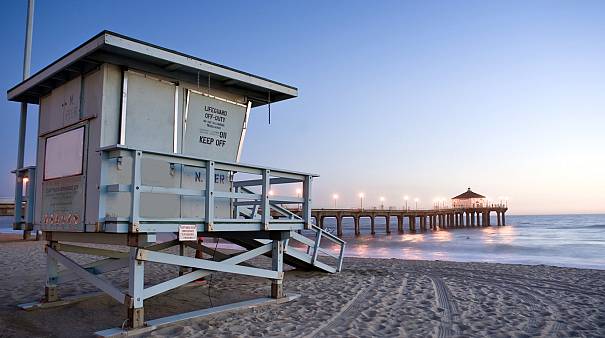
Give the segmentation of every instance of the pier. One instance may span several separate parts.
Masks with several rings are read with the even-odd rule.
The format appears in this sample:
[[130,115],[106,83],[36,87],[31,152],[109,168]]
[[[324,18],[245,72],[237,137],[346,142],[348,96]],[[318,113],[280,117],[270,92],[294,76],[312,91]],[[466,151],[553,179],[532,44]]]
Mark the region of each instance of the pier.
[[385,231],[388,235],[392,232],[391,223],[392,218],[396,218],[397,231],[403,234],[405,225],[407,225],[408,231],[412,233],[424,231],[453,228],[472,227],[483,227],[491,225],[491,217],[494,213],[497,219],[494,225],[501,226],[506,225],[506,221],[505,214],[508,209],[505,205],[495,205],[484,207],[432,209],[422,210],[369,209],[312,209],[312,216],[315,220],[317,226],[324,229],[324,219],[329,218],[335,218],[337,236],[342,238],[343,232],[343,218],[352,218],[354,223],[355,235],[361,235],[360,219],[365,217],[370,219],[371,231],[372,236],[376,233],[376,219],[381,217],[385,219]]

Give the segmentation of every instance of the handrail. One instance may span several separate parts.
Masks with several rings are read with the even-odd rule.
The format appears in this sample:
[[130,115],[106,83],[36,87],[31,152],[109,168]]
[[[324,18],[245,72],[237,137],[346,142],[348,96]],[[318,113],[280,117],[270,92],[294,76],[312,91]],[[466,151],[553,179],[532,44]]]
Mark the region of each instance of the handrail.
[[341,244],[347,243],[345,241],[329,232],[326,231],[315,225],[312,225],[313,228],[320,231],[324,232],[324,236],[326,236],[333,241]]
[[100,152],[125,151],[140,151],[147,154],[183,159],[184,160],[191,160],[203,162],[208,161],[213,161],[216,165],[235,166],[244,169],[263,169],[270,170],[273,175],[278,176],[281,174],[292,175],[292,174],[304,176],[319,177],[318,174],[302,172],[256,165],[243,163],[224,161],[218,161],[210,159],[188,155],[162,152],[142,149],[136,149],[121,145],[112,145],[100,148]]

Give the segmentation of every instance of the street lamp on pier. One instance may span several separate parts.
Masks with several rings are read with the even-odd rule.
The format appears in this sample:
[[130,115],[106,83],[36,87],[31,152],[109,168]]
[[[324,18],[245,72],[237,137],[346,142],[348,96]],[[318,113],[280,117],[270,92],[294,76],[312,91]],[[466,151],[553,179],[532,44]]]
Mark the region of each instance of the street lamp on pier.
[[363,210],[363,203],[364,193],[362,192],[363,193],[359,193],[360,203],[360,209]]
[[405,209],[407,212],[408,208],[408,204],[409,196],[405,195],[404,197],[405,205]]
[[333,194],[332,198],[333,196],[334,205],[334,209],[338,208],[337,207],[337,201],[339,197],[338,194]]
[[415,209],[418,210],[418,206],[419,198],[416,198],[414,199],[415,203]]
[[384,209],[384,204],[385,198],[381,196],[380,199],[381,205],[381,209]]

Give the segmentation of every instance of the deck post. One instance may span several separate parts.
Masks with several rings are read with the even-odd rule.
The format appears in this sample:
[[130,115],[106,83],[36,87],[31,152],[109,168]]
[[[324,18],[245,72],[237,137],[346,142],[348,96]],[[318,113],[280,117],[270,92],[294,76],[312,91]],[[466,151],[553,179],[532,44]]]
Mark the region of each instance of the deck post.
[[128,328],[140,328],[144,326],[144,309],[143,304],[144,296],[143,298],[144,282],[144,262],[141,260],[137,260],[138,247],[134,246],[130,247],[129,264],[129,275],[128,300],[126,304],[128,313]]
[[373,215],[369,218],[371,218],[371,234],[374,235],[375,235],[375,218]]
[[403,233],[404,232],[403,225],[403,215],[398,215],[397,217],[398,227],[398,231],[399,233]]
[[[280,278],[276,279],[273,279],[271,283],[271,297],[275,299],[283,298],[283,262],[284,240],[282,239],[272,241],[272,270],[278,272]],[[317,241],[314,256],[317,254],[318,250],[319,241]]]
[[415,232],[415,217],[413,216],[408,216],[408,224],[410,232]]
[[481,218],[482,214],[481,211],[478,211],[477,214],[477,226],[482,226]]
[[305,221],[305,229],[312,229],[311,225],[312,209],[311,205],[312,201],[311,197],[312,181],[312,176],[307,176],[303,182],[303,195],[304,201],[302,206],[303,208],[302,213],[303,211],[303,218]]
[[[270,180],[270,170],[266,169],[262,173],[262,183],[261,192],[262,190],[261,205],[262,214],[261,216],[262,226],[262,230],[267,231],[269,230],[269,225],[271,220],[271,216],[270,199],[269,193],[271,189]],[[210,203],[206,202],[207,210]],[[214,182],[214,173],[213,171],[212,181]],[[210,171],[207,169],[208,173]],[[214,189],[214,186],[211,188]],[[214,208],[214,205],[211,207]]]
[[338,214],[336,215],[337,231],[337,235],[338,237],[342,237],[343,235],[342,215]]
[[[46,277],[46,281],[44,297],[44,302],[51,302],[58,301],[59,297],[57,289],[58,279],[58,272],[59,268],[57,260],[46,253],[46,262],[47,266]],[[48,241],[47,247],[55,249],[57,245],[57,241]]]
[[355,216],[353,217],[354,221],[355,235],[360,235],[360,217]]
[[488,208],[487,213],[487,225],[490,226],[491,224],[491,216],[490,214],[491,212]]
[[505,211],[503,211],[502,214],[502,225],[504,226],[506,225],[505,218]]
[[500,215],[501,213],[500,211],[496,211],[497,219],[497,225],[500,226],[501,226],[501,219]]

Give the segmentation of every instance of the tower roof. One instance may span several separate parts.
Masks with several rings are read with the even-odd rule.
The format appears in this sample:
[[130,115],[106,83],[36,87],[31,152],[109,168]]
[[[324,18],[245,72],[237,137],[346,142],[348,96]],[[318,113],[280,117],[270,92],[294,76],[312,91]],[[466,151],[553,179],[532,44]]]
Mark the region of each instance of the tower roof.
[[97,35],[9,90],[7,94],[8,100],[27,103],[38,104],[41,97],[47,94],[54,88],[82,74],[89,72],[103,63],[110,63],[129,68],[142,70],[165,76],[173,79],[195,83],[203,79],[203,83],[212,81],[212,87],[218,86],[224,88],[228,91],[247,96],[255,107],[295,97],[299,94],[297,88],[268,79],[192,56],[135,39],[109,31],[103,31]]
[[467,191],[459,195],[452,198],[453,199],[462,199],[481,198],[485,198],[485,196],[479,194],[472,191],[470,187],[469,187]]

